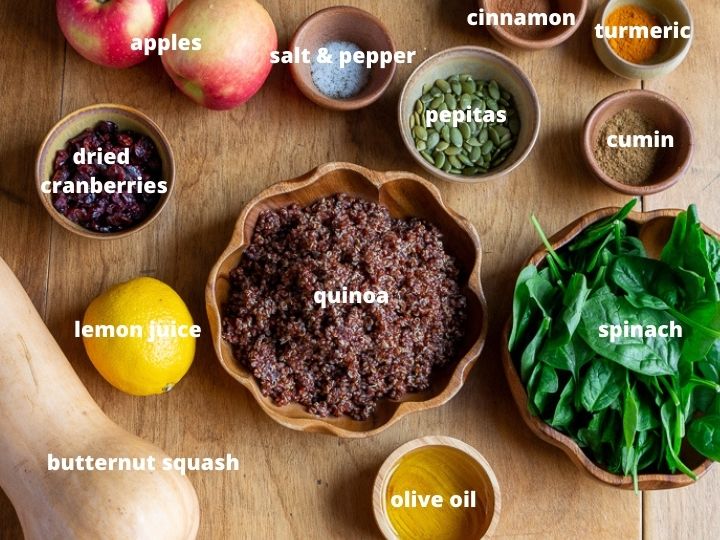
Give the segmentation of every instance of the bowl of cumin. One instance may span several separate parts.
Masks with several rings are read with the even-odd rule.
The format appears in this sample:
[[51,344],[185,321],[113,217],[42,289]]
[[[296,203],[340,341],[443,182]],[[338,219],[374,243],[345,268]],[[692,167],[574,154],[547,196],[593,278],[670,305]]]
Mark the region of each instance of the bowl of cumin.
[[[589,169],[598,180],[612,189],[624,194],[640,196],[661,192],[675,185],[689,169],[694,151],[694,133],[689,119],[680,107],[667,97],[649,90],[630,90],[618,92],[606,98],[596,105],[585,121],[581,142],[582,154]],[[614,148],[609,146],[607,137],[613,137],[612,144],[623,147]]]

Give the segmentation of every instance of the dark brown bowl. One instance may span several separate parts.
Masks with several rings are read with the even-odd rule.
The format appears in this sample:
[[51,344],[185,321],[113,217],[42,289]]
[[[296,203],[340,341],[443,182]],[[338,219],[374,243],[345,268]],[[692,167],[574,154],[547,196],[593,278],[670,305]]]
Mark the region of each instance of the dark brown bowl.
[[[35,165],[36,188],[41,201],[52,218],[65,229],[80,236],[90,239],[106,240],[123,238],[135,233],[146,227],[156,219],[162,211],[170,198],[175,182],[175,163],[172,149],[167,138],[157,124],[142,112],[127,106],[115,104],[97,104],[74,111],[60,120],[50,131],[40,146]],[[151,213],[141,222],[134,226],[119,232],[104,233],[91,231],[71,221],[54,208],[51,194],[42,192],[41,183],[51,178],[56,153],[65,147],[67,141],[103,119],[114,122],[122,129],[129,129],[147,136],[153,141],[159,153],[162,162],[163,180],[167,182],[167,192],[160,195],[160,199]]]
[[[658,93],[648,90],[626,90],[609,96],[596,105],[585,121],[581,143],[584,160],[595,176],[602,182],[616,191],[626,194],[643,196],[663,191],[675,185],[683,176],[689,168],[694,151],[694,136],[691,123],[680,107],[668,98]],[[625,109],[636,110],[651,119],[661,133],[673,135],[675,147],[668,149],[661,149],[661,159],[648,182],[639,186],[625,184],[609,176],[598,164],[594,154],[595,142],[603,125],[616,114]]]
[[[544,32],[532,37],[524,37],[514,32],[506,27],[490,25],[486,27],[490,33],[496,40],[505,45],[516,48],[530,50],[536,50],[554,47],[562,43],[571,37],[581,25],[587,10],[588,0],[553,0],[553,12],[564,14],[571,13],[575,15],[575,25],[569,26],[550,27]],[[478,5],[488,13],[509,11],[506,6],[507,2],[503,0],[479,0]]]
[[[259,194],[241,212],[229,244],[211,271],[206,289],[206,306],[215,350],[220,362],[229,373],[250,391],[262,409],[273,419],[284,426],[301,431],[330,434],[346,438],[367,437],[381,432],[407,414],[440,406],[450,400],[461,388],[483,347],[487,331],[487,308],[480,282],[481,250],[479,237],[472,224],[445,205],[436,186],[411,173],[401,172],[379,173],[350,163],[328,163],[295,179],[278,183]],[[371,418],[361,422],[346,416],[322,418],[308,413],[303,406],[296,403],[278,407],[270,398],[263,395],[255,378],[235,357],[231,347],[221,336],[222,319],[221,310],[227,299],[230,286],[229,274],[238,264],[251,239],[258,217],[264,210],[281,208],[296,203],[302,207],[337,193],[343,193],[379,203],[387,207],[394,218],[418,217],[434,224],[442,232],[445,250],[456,258],[467,303],[468,318],[459,358],[433,373],[430,389],[421,393],[407,394],[401,401],[381,400]]]
[[[395,47],[388,30],[380,20],[366,11],[351,6],[340,6],[323,9],[313,14],[301,24],[290,41],[289,50],[307,49],[313,58],[319,48],[329,41],[346,41],[354,43],[363,51],[391,51],[395,54]],[[368,83],[358,95],[347,99],[334,99],[323,94],[315,85],[312,79],[310,63],[290,63],[291,74],[296,84],[304,95],[317,104],[330,109],[342,111],[356,110],[367,106],[379,99],[391,83],[397,66],[394,61],[383,68],[372,66]]]
[[[508,342],[512,324],[512,315],[504,327],[502,356],[503,368],[514,400],[523,421],[534,434],[544,441],[562,450],[578,468],[591,477],[613,487],[629,490],[634,488],[632,477],[621,476],[611,473],[597,465],[588,457],[574,440],[549,425],[529,412],[527,394],[508,348]],[[650,256],[657,255],[670,236],[673,220],[682,211],[669,209],[643,213],[632,212],[627,219],[638,227],[640,237]],[[556,250],[569,243],[591,225],[617,212],[619,208],[603,208],[589,213],[579,218],[551,237],[550,243]],[[657,474],[638,474],[638,489],[643,490],[657,490],[678,488],[693,484],[693,480],[685,474]],[[688,465],[699,478],[707,472],[713,463],[690,449],[682,454]],[[523,267],[532,264],[541,266],[547,255],[546,249],[542,245],[524,262]],[[716,232],[704,227],[707,233],[717,236]]]

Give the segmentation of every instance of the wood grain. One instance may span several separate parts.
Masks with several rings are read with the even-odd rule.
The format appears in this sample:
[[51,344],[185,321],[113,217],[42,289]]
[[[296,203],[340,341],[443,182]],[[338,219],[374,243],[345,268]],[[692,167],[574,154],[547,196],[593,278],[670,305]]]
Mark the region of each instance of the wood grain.
[[[0,161],[3,173],[0,177],[0,255],[19,278],[39,312],[46,314],[46,293],[51,235],[50,218],[43,209],[33,187],[33,164],[38,145],[55,120],[60,111],[64,65],[64,41],[52,13],[43,2],[35,1],[19,6],[12,2],[0,2],[0,49],[2,56],[0,63],[0,79],[3,87],[0,96]],[[16,538],[21,534],[17,518],[5,495],[0,490],[0,538]],[[4,318],[11,313],[11,306],[1,306]]]
[[[497,474],[504,502],[496,537],[531,538],[639,538],[641,534],[641,499],[585,478],[560,451],[538,440],[522,423],[503,378],[500,360],[500,329],[509,312],[512,281],[525,257],[539,244],[527,217],[534,211],[550,233],[590,210],[623,203],[627,199],[592,179],[581,160],[579,142],[583,119],[599,100],[616,91],[641,85],[609,74],[596,57],[590,43],[590,18],[599,2],[591,2],[584,26],[562,46],[539,52],[520,52],[497,45],[486,32],[468,27],[464,18],[477,4],[469,0],[354,0],[343,2],[374,12],[388,27],[398,49],[418,49],[418,62],[447,47],[468,44],[493,47],[516,61],[535,84],[543,110],[539,141],[529,159],[506,179],[472,187],[435,181],[448,205],[474,222],[483,242],[483,282],[491,314],[489,342],[461,393],[444,407],[405,418],[391,429],[369,440],[349,441],[291,431],[269,420],[243,387],[223,371],[213,351],[204,312],[204,286],[211,267],[229,240],[233,224],[244,204],[271,183],[301,174],[327,161],[348,161],[379,170],[407,170],[423,175],[403,146],[395,121],[399,92],[414,66],[399,66],[390,90],[377,102],[362,111],[339,113],[317,107],[298,92],[286,67],[275,67],[264,89],[245,106],[224,114],[201,109],[176,91],[156,58],[130,70],[114,71],[92,65],[64,46],[46,2],[27,0],[21,9],[9,2],[0,3],[3,93],[0,97],[3,175],[0,188],[0,252],[40,306],[46,301],[46,322],[92,395],[115,422],[177,456],[220,456],[230,452],[242,460],[241,472],[190,474],[202,504],[200,538],[378,538],[371,507],[372,481],[381,463],[400,444],[423,435],[449,435],[468,442],[485,455]],[[88,242],[49,224],[32,189],[33,150],[55,120],[79,107],[100,102],[117,102],[143,110],[165,130],[176,153],[178,186],[160,219],[134,237],[111,242]],[[154,275],[177,289],[204,330],[194,365],[186,379],[166,396],[141,399],[123,395],[104,382],[90,364],[79,341],[72,336],[72,320],[80,318],[89,301],[111,285],[141,275]],[[649,86],[671,96],[692,117],[700,143],[692,171],[677,187],[644,202],[648,207],[681,206],[695,199],[709,224],[718,229],[720,159],[715,149],[718,58],[716,33],[720,17],[712,2],[690,1],[699,31],[688,60],[675,74]],[[686,531],[692,538],[711,538],[720,518],[686,519],[685,509],[704,498],[710,506],[720,493],[720,475],[717,471],[700,485],[668,495],[646,497],[646,531],[669,531]],[[284,47],[301,20],[320,8],[338,3],[330,0],[265,0]],[[19,527],[7,502],[0,500],[0,538],[20,538]]]
[[[720,36],[717,32],[720,15],[714,6],[700,0],[688,0],[688,4],[695,23],[694,43],[685,62],[670,76],[645,83],[645,87],[668,96],[681,106],[690,119],[695,133],[696,144],[694,160],[685,178],[668,191],[645,198],[646,209],[665,208],[684,208],[691,203],[697,203],[702,220],[713,229],[720,230],[720,156],[715,143],[720,115],[712,97],[720,95]],[[720,470],[714,468],[697,485],[672,492],[657,492],[644,494],[643,530],[645,538],[652,540],[716,539],[720,530],[720,513],[716,512],[720,494]]]

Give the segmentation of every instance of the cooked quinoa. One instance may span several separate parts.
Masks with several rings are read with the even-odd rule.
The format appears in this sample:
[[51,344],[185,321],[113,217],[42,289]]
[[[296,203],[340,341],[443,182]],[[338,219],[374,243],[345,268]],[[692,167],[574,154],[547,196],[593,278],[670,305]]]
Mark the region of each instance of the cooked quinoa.
[[[274,211],[264,211],[259,217],[249,246],[230,276],[231,288],[227,303],[223,307],[223,338],[232,345],[235,357],[255,376],[263,393],[280,406],[297,401],[311,413],[321,417],[347,415],[360,421],[371,417],[380,399],[398,400],[407,393],[427,390],[434,369],[456,360],[464,327],[466,301],[460,289],[458,269],[453,258],[444,252],[441,233],[436,227],[420,219],[394,220],[384,206],[343,195],[323,198],[306,208],[293,205]],[[312,300],[315,291],[340,291],[344,286],[353,291],[387,291],[388,304],[329,304],[323,309]]]

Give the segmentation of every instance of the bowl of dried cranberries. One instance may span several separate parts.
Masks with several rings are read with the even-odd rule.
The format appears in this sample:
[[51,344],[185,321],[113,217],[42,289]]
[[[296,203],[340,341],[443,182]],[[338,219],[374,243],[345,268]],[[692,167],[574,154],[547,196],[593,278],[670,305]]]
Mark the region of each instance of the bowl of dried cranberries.
[[35,170],[37,190],[43,204],[53,219],[64,228],[83,237],[97,239],[115,239],[127,236],[144,228],[157,218],[168,201],[174,185],[175,167],[173,153],[167,138],[156,124],[142,112],[126,106],[113,104],[99,104],[77,110],[63,118],[52,128],[39,149]]

